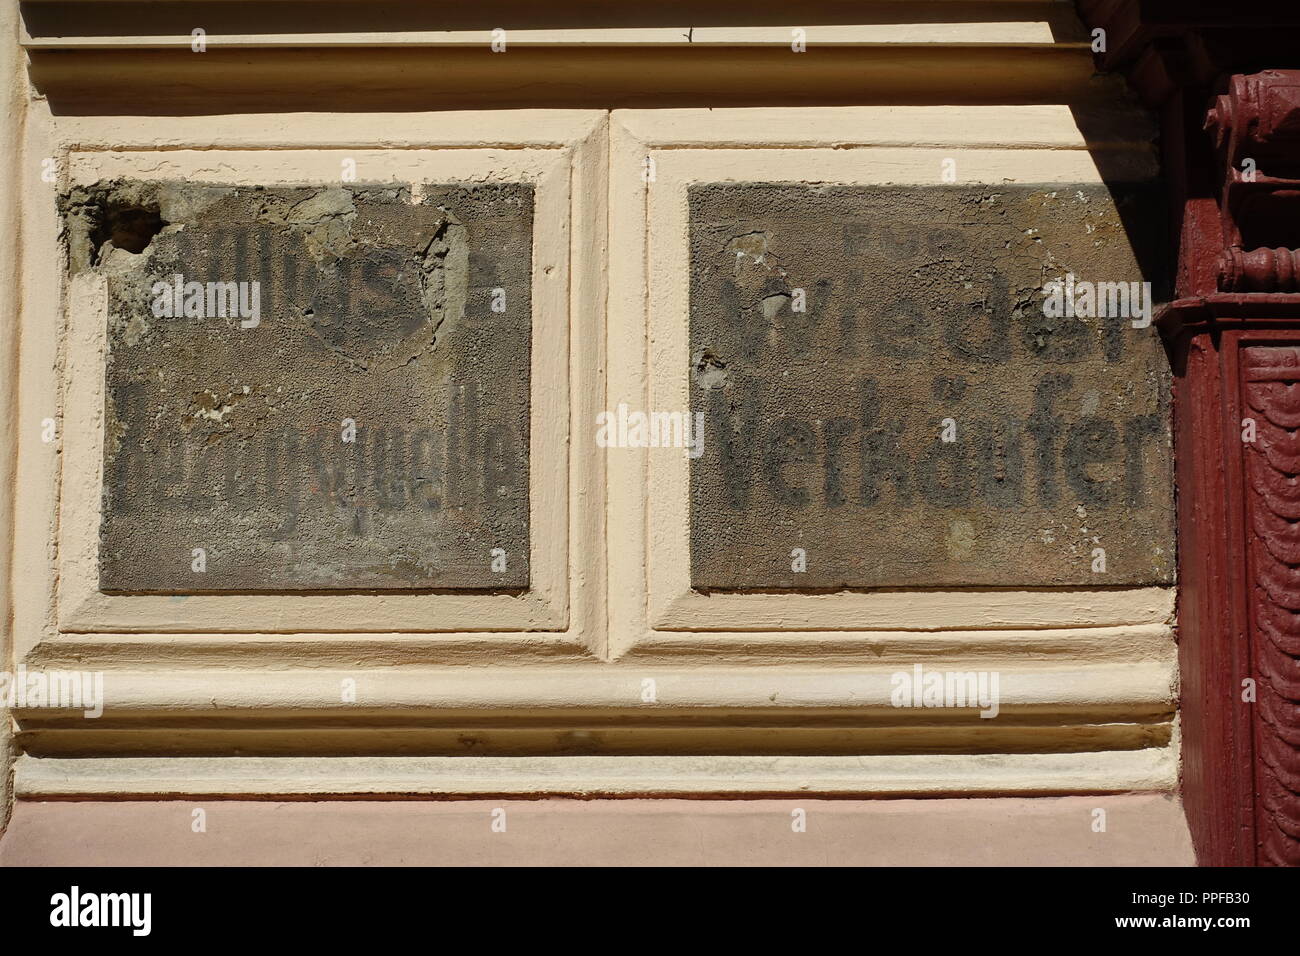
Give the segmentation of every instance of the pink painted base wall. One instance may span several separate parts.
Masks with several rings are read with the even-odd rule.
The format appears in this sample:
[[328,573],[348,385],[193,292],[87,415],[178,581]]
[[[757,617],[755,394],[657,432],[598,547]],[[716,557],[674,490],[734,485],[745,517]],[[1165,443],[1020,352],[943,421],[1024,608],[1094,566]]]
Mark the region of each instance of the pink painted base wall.
[[[1172,796],[1150,794],[1091,797],[904,800],[592,800],[345,801],[311,802],[226,801],[17,802],[10,825],[0,842],[0,866],[191,865],[986,865],[1079,866],[1195,865],[1182,805]],[[796,809],[805,811],[806,832],[793,831]],[[206,832],[193,832],[196,808],[204,811]],[[1097,810],[1104,810],[1105,832],[1096,832]]]

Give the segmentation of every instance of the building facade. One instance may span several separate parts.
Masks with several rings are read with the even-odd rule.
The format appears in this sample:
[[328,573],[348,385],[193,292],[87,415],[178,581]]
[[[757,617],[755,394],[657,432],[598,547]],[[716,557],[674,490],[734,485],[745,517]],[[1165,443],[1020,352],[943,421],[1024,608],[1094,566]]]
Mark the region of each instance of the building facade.
[[414,5],[36,0],[4,8],[6,245],[0,255],[7,313],[0,336],[8,414],[0,421],[6,693],[3,863],[781,862],[1293,865],[1300,860],[1300,636],[1295,509],[1300,243],[1291,214],[1300,175],[1298,12],[1222,16],[1199,4],[930,2],[746,7],[667,3],[650,10],[505,4],[432,18]]

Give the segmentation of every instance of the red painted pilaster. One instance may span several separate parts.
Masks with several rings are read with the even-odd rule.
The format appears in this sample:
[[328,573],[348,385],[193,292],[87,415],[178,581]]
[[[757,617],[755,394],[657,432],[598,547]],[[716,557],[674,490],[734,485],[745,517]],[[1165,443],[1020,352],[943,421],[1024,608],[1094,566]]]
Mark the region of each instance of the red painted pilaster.
[[1133,88],[1160,119],[1162,165],[1177,246],[1168,251],[1176,266],[1175,297],[1158,320],[1173,366],[1179,562],[1178,628],[1181,676],[1182,796],[1199,861],[1205,865],[1300,865],[1300,43],[1300,6],[1269,2],[1225,13],[1222,5],[1189,0],[1176,4],[1137,0],[1078,0],[1087,26],[1106,30],[1099,68],[1124,72]]

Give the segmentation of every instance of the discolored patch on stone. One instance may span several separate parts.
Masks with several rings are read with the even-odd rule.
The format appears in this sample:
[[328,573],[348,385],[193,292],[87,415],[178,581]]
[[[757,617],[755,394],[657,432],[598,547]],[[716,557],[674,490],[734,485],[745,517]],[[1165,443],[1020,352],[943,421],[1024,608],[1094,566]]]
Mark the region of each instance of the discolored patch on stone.
[[[1173,496],[1167,362],[1156,332],[1119,292],[1105,287],[1107,317],[1045,314],[1044,284],[1072,274],[1078,282],[1154,282],[1151,298],[1160,299],[1162,285],[1138,263],[1161,248],[1149,186],[1059,185],[876,187],[706,183],[690,189],[690,411],[704,414],[704,453],[690,463],[691,576],[694,589],[1097,586],[1171,583],[1174,571]],[[1071,301],[1088,310],[1079,284]]]
[[75,191],[63,199],[70,263],[105,275],[109,292],[100,585],[104,591],[147,592],[420,589],[525,589],[529,583],[529,453],[533,191],[528,184],[256,188],[177,183],[115,182]]

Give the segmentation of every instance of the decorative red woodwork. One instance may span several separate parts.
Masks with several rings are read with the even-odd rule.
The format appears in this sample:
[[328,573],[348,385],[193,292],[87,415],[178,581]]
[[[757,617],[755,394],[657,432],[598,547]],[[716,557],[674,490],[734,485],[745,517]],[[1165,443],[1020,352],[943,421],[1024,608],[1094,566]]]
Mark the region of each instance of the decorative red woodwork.
[[[1195,373],[1207,378],[1198,389],[1180,381],[1184,402],[1208,402],[1230,415],[1219,434],[1177,429],[1185,445],[1179,453],[1203,465],[1220,449],[1224,463],[1208,475],[1190,476],[1182,494],[1224,494],[1227,510],[1199,531],[1210,533],[1205,546],[1223,551],[1222,576],[1211,582],[1195,576],[1195,567],[1211,562],[1208,554],[1182,547],[1180,567],[1204,588],[1208,582],[1218,594],[1191,593],[1183,606],[1199,600],[1235,646],[1223,647],[1223,638],[1195,632],[1198,652],[1182,654],[1187,686],[1198,694],[1183,705],[1201,712],[1200,736],[1188,741],[1200,750],[1219,747],[1226,761],[1208,760],[1229,776],[1217,779],[1184,778],[1201,789],[1198,803],[1242,801],[1252,811],[1243,819],[1210,814],[1213,823],[1235,828],[1234,832],[1201,833],[1198,842],[1205,862],[1266,865],[1300,865],[1300,294],[1300,133],[1300,71],[1269,70],[1252,76],[1234,75],[1207,113],[1205,125],[1218,161],[1217,195],[1223,247],[1217,257],[1217,292],[1173,302],[1162,322],[1178,365],[1184,347],[1219,361],[1214,376],[1201,363],[1175,371],[1182,380]],[[1216,648],[1222,662],[1232,662],[1232,679],[1225,681],[1185,673],[1189,667],[1215,667],[1198,648]],[[1192,419],[1203,415],[1184,403],[1175,413]],[[1182,253],[1204,256],[1209,251],[1203,241]],[[1201,517],[1185,505],[1184,528]],[[1228,710],[1223,721],[1207,717],[1216,706]]]
[[1286,246],[1297,239],[1295,223],[1300,214],[1300,73],[1274,70],[1251,76],[1232,76],[1228,92],[1217,97],[1205,120],[1205,128],[1213,138],[1220,163],[1219,214],[1227,247],[1218,259],[1218,289],[1225,291],[1295,291],[1300,280],[1300,251]]
[[1292,345],[1249,345],[1242,351],[1241,386],[1243,401],[1257,429],[1254,443],[1244,443],[1248,494],[1251,588],[1253,616],[1251,632],[1255,671],[1259,674],[1255,736],[1258,811],[1256,841],[1261,858],[1256,862],[1300,866],[1300,536],[1300,382],[1300,347]]
[[1300,291],[1300,251],[1281,248],[1275,249],[1261,249],[1245,252],[1239,247],[1233,247],[1224,251],[1219,260],[1219,288],[1225,291],[1282,291],[1287,292]]
[[1174,426],[1179,522],[1179,633],[1183,761],[1181,794],[1200,863],[1211,865],[1300,865],[1300,43],[1300,3],[1263,2],[1227,11],[1212,0],[1077,0],[1086,26],[1105,30],[1106,48],[1097,58],[1100,68],[1120,71],[1160,121],[1162,172],[1168,187],[1176,272],[1175,298],[1157,319],[1174,367]]
[[[1218,161],[1219,238],[1215,290],[1175,300],[1159,320],[1175,361],[1179,491],[1183,713],[1188,732],[1183,790],[1194,835],[1203,862],[1244,865],[1300,865],[1300,295],[1296,293],[1300,262],[1300,72],[1275,71],[1233,77],[1209,110],[1204,125]],[[1211,251],[1213,232],[1190,242],[1184,233],[1183,257],[1205,259]],[[1204,270],[1184,262],[1180,275],[1204,275]],[[1224,502],[1222,508],[1207,506],[1206,498]]]
[[1300,295],[1262,294],[1256,302],[1251,295],[1223,295],[1175,301],[1161,320],[1175,359],[1175,416],[1180,517],[1180,630],[1184,745],[1183,798],[1201,862],[1219,865],[1300,865]]

